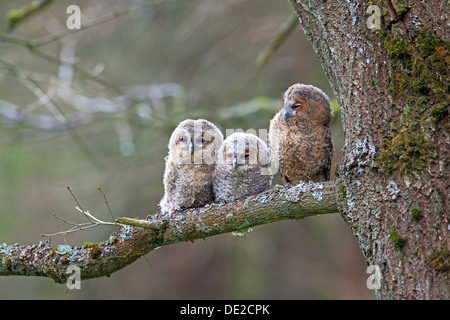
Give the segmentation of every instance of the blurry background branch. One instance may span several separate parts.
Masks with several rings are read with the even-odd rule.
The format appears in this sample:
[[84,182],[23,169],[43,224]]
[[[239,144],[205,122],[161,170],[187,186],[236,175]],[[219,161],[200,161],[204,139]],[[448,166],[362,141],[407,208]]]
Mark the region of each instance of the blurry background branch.
[[[64,130],[92,122],[94,118],[92,114],[98,111],[105,113],[118,112],[138,103],[143,111],[145,103],[149,109],[148,102],[156,98],[151,95],[157,91],[156,99],[161,100],[175,95],[170,84],[167,95],[163,84],[160,89],[149,88],[148,96],[144,88],[132,88],[131,93],[124,89],[117,86],[99,76],[102,70],[94,72],[88,71],[79,66],[74,48],[76,40],[63,41],[60,57],[50,54],[39,48],[56,40],[60,40],[79,31],[94,27],[135,11],[142,10],[155,6],[168,1],[146,1],[132,6],[108,13],[84,23],[80,29],[70,30],[64,27],[59,31],[37,39],[28,39],[6,34],[0,34],[0,42],[23,46],[33,54],[52,63],[58,64],[60,71],[58,78],[52,78],[52,82],[61,88],[57,92],[57,98],[63,99],[65,103],[72,104],[74,108],[83,111],[69,119],[64,116],[65,122],[57,117],[27,115],[27,124],[43,130]],[[86,78],[99,84],[113,93],[120,95],[113,100],[107,99],[90,98],[75,93],[71,85],[74,72]],[[25,22],[30,17],[48,5],[52,1],[34,1],[30,4],[17,9],[10,10],[5,17],[10,27]],[[24,113],[30,110],[20,111],[19,107],[7,101],[0,100],[0,113],[10,122],[23,122],[25,117]],[[11,75],[20,78],[27,77],[27,81],[38,87],[37,81],[26,75],[27,73],[19,67],[1,59],[0,66]],[[57,106],[55,102],[44,93],[47,101],[52,103],[49,105]],[[168,120],[160,115],[153,115],[154,120]],[[144,111],[137,114],[148,118],[149,112]],[[64,69],[67,76],[63,77],[60,72]],[[64,114],[59,109],[59,115]],[[73,49],[63,50],[69,47]],[[136,96],[133,92],[139,92]]]
[[[100,243],[94,244],[87,243],[81,247],[65,245],[55,247],[42,243],[29,246],[0,244],[0,276],[13,275],[49,277],[59,283],[64,283],[70,274],[66,273],[68,265],[77,265],[81,270],[81,279],[87,279],[108,276],[133,262],[157,247],[185,241],[193,241],[224,233],[233,232],[240,234],[248,232],[255,226],[283,220],[300,219],[310,216],[337,212],[335,181],[321,183],[304,183],[288,188],[277,185],[274,189],[226,205],[212,204],[204,207],[177,212],[171,216],[156,214],[144,220],[125,218],[117,218],[115,225],[123,224],[134,225],[124,227]],[[92,224],[105,225],[107,223],[96,218],[86,211],[79,209],[92,220]]]
[[[135,11],[144,9],[161,4],[161,3],[175,1],[177,0],[155,0],[153,1],[147,1],[115,11],[103,15],[83,24],[80,29],[68,30],[70,29],[62,29],[59,31],[36,40],[31,40],[21,39],[14,37],[5,37],[7,36],[0,37],[0,41],[10,41],[17,44],[24,44],[36,47],[41,46],[62,38],[75,32],[87,29],[107,22],[117,18],[123,15],[129,14]],[[10,31],[20,24],[25,22],[34,15],[39,12],[53,2],[53,0],[33,0],[30,4],[11,10],[6,13],[5,18],[7,25],[7,30]]]
[[274,54],[279,47],[287,40],[289,36],[293,31],[299,24],[298,18],[296,14],[292,13],[286,21],[281,27],[279,32],[275,35],[268,45],[259,53],[255,61],[255,65],[260,68],[264,66]]
[[5,19],[7,23],[7,29],[10,31],[14,29],[18,25],[31,18],[31,17],[39,12],[47,6],[53,2],[53,0],[33,0],[28,4],[18,8],[8,11],[6,15],[5,14]]

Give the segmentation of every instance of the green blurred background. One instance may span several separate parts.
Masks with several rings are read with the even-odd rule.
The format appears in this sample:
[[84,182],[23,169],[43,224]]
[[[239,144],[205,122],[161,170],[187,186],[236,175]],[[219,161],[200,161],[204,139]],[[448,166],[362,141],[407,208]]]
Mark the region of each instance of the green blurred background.
[[[187,118],[206,118],[223,129],[268,129],[269,122],[281,105],[281,94],[292,84],[298,82],[312,84],[323,89],[333,101],[335,116],[332,125],[335,153],[332,171],[340,160],[343,136],[337,103],[317,58],[299,25],[263,68],[257,68],[254,63],[258,55],[280,31],[293,12],[287,1],[254,0],[214,0],[164,1],[159,5],[147,6],[151,1],[55,1],[7,30],[10,12],[32,2],[1,0],[0,5],[1,28],[0,53],[0,243],[32,244],[48,240],[54,245],[67,243],[73,245],[104,240],[117,229],[103,226],[61,237],[42,238],[40,234],[60,231],[52,214],[77,223],[85,221],[75,209],[76,203],[65,187],[69,185],[82,206],[98,217],[109,221],[110,216],[97,186],[101,186],[115,216],[143,217],[158,210],[157,205],[163,194],[162,180],[168,140],[171,132],[179,122]],[[161,248],[107,278],[83,281],[81,290],[70,290],[46,278],[0,277],[0,299],[345,299],[373,299],[374,295],[366,286],[366,267],[362,255],[350,230],[337,213],[296,221],[285,221],[257,227],[248,236],[238,237],[226,234],[191,243],[181,243]],[[78,32],[66,29],[67,7],[76,3],[81,9],[82,26],[112,13],[144,3],[144,7]],[[62,31],[65,35],[31,50],[25,41],[11,41],[7,36],[23,39],[39,39]],[[281,183],[277,176],[273,183]]]

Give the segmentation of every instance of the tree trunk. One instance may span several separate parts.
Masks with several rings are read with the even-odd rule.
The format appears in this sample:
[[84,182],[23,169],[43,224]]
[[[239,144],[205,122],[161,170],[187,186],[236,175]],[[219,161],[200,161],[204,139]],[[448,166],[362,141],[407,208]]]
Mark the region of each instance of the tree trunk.
[[450,258],[449,175],[449,64],[448,13],[445,1],[399,1],[356,1],[290,0],[307,36],[319,58],[341,107],[345,137],[344,160],[336,169],[342,181],[338,203],[343,217],[353,231],[368,265],[377,265],[382,275],[381,287],[376,292],[377,297],[383,299],[446,299],[450,298],[449,279]]

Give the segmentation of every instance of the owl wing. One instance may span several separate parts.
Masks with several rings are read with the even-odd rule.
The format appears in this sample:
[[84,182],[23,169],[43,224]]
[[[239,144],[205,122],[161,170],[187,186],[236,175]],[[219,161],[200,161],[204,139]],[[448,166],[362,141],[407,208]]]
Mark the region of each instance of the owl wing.
[[328,181],[330,178],[331,167],[333,155],[333,144],[331,136],[331,131],[330,127],[325,127],[325,130],[318,136],[319,140],[315,143],[320,146],[319,152],[317,154],[317,166],[314,174],[311,174],[311,179],[312,177],[313,182]]
[[163,179],[164,185],[164,195],[160,203],[160,206],[164,211],[169,212],[179,209],[177,206],[174,206],[175,198],[178,194],[177,189],[179,184],[178,182],[179,176],[177,168],[173,164],[170,160],[169,161],[166,156],[166,166]]

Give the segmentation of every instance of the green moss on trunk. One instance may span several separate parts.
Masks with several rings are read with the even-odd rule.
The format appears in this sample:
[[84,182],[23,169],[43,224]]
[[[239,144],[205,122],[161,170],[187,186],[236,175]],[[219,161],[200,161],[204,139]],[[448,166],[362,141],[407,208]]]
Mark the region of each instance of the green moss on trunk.
[[391,229],[390,234],[390,239],[395,249],[399,250],[403,247],[406,242],[406,237],[400,235],[397,230],[393,229]]
[[390,74],[387,78],[389,91],[395,102],[395,108],[402,110],[401,118],[391,125],[391,130],[383,130],[384,138],[379,158],[380,163],[386,170],[387,174],[391,174],[396,171],[410,175],[414,172],[419,173],[432,164],[435,152],[435,137],[429,133],[435,132],[436,126],[447,122],[443,120],[449,116],[450,86],[448,69],[450,65],[450,43],[440,39],[433,35],[420,31],[410,42],[395,34],[384,31],[378,33],[382,39],[385,51],[390,60]]
[[450,251],[446,248],[442,248],[438,250],[436,249],[435,248],[430,256],[430,262],[434,267],[437,271],[446,272],[450,269]]

